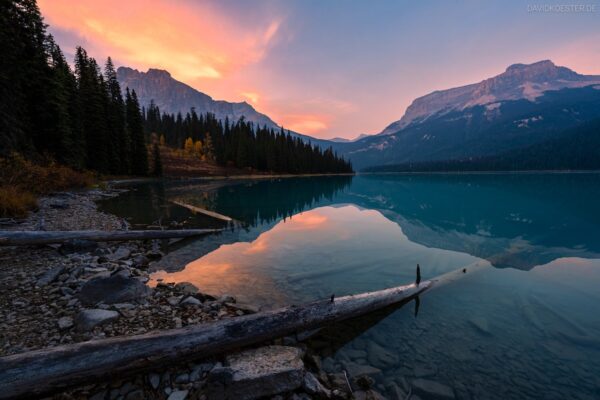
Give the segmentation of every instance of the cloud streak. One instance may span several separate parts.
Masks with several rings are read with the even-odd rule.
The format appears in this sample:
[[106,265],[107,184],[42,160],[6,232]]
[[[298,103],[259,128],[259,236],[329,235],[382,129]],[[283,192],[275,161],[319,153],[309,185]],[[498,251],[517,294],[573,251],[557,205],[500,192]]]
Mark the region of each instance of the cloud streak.
[[279,20],[263,21],[250,27],[245,27],[235,23],[203,2],[192,5],[161,0],[150,3],[141,0],[117,1],[96,1],[40,0],[39,4],[46,21],[52,26],[76,35],[90,46],[90,53],[103,57],[110,55],[121,63],[143,69],[158,66],[168,70],[179,80],[222,79],[250,64],[259,62],[264,56],[270,44],[276,37],[280,24]]

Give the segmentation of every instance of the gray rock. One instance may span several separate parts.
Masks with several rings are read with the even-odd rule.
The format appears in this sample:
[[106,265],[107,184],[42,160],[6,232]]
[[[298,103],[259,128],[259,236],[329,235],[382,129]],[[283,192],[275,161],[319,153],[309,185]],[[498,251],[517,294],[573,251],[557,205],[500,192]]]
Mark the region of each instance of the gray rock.
[[398,364],[400,358],[395,354],[391,352],[371,340],[367,345],[368,360],[370,364],[378,368],[384,369],[392,366]]
[[367,375],[373,377],[381,376],[382,372],[380,369],[368,365],[364,365],[352,362],[344,362],[343,364],[349,376],[353,377],[357,377],[363,375]]
[[[360,390],[362,391],[357,391],[353,393],[353,396],[354,400],[386,400],[385,397],[378,392],[374,390],[370,390],[364,391]],[[412,396],[411,399],[412,400]]]
[[189,374],[185,373],[178,375],[175,379],[175,383],[179,383],[181,384],[185,383],[188,383],[190,380]]
[[196,298],[192,296],[188,296],[179,303],[181,305],[188,306],[192,305],[191,306],[201,305],[202,304],[201,301]]
[[250,304],[242,303],[234,303],[226,302],[225,305],[234,309],[242,311],[242,312],[250,314],[259,312],[260,311],[259,307]]
[[391,383],[391,384],[387,386],[388,392],[388,396],[390,400],[404,400],[407,398],[407,394],[395,383]]
[[426,398],[437,399],[454,399],[455,397],[453,389],[450,387],[435,381],[423,379],[416,379],[412,381],[412,388],[415,393],[421,395]]
[[304,379],[304,365],[301,358],[302,352],[298,348],[281,346],[267,346],[256,349],[252,349],[226,357],[226,367],[215,368],[210,372],[208,382],[208,398],[250,400],[295,390],[302,386]]
[[149,259],[143,255],[138,255],[133,259],[133,263],[136,267],[140,268],[144,268],[148,266],[149,262]]
[[119,313],[115,311],[99,309],[84,309],[76,316],[75,323],[77,330],[82,331],[89,331],[95,327],[106,323],[111,322],[119,318]]
[[70,328],[73,327],[74,323],[72,318],[67,316],[63,317],[61,317],[57,322],[58,326],[60,330],[65,330]]
[[203,363],[194,366],[191,373],[190,374],[190,381],[197,381],[202,378],[204,373],[209,371],[215,366],[211,363]]
[[188,393],[188,390],[177,390],[172,392],[171,392],[167,400],[183,400],[187,397]]
[[180,282],[175,285],[175,288],[181,291],[185,294],[195,294],[199,291],[197,287],[191,283],[189,282]]
[[141,389],[137,389],[129,393],[125,396],[125,400],[144,400],[146,397]]
[[91,279],[83,285],[80,292],[77,297],[85,305],[94,305],[101,302],[107,304],[122,303],[140,299],[146,297],[151,293],[151,289],[135,278],[126,277],[120,274],[116,274],[108,277],[99,277]]
[[149,380],[149,382],[152,388],[156,390],[159,387],[160,383],[160,377],[159,375],[155,373],[151,373],[148,378]]
[[482,335],[485,336],[491,336],[492,334],[489,328],[489,324],[487,319],[483,317],[474,317],[470,319],[469,318],[469,322],[474,329]]
[[235,303],[236,301],[236,300],[233,296],[226,294],[225,294],[221,296],[216,300],[220,303]]
[[434,376],[437,372],[437,370],[434,366],[430,366],[423,364],[416,364],[413,370],[416,378],[421,378]]
[[36,286],[40,286],[39,287],[47,285],[51,283],[57,279],[63,272],[65,270],[65,266],[61,265],[52,268],[48,270],[41,275],[36,282]]
[[315,376],[311,372],[306,372],[304,378],[303,385],[303,389],[308,393],[319,398],[327,398],[327,399],[331,398],[331,391],[323,386]]
[[126,247],[122,246],[121,245],[114,253],[110,254],[107,255],[107,258],[111,261],[116,261],[123,260],[130,257],[131,253],[131,250]]

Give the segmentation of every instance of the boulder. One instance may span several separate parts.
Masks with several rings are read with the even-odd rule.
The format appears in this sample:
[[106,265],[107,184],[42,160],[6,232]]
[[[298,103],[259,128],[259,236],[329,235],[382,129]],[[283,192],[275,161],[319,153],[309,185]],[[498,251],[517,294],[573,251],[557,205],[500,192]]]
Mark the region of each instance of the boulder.
[[149,264],[149,259],[145,256],[141,254],[133,258],[133,265],[138,268],[144,268],[148,266]]
[[327,399],[331,398],[331,391],[323,386],[315,376],[311,372],[306,372],[304,376],[303,387],[304,390],[311,395],[323,399]]
[[222,367],[216,367],[210,373],[208,379],[208,398],[250,400],[295,390],[302,386],[304,381],[304,365],[301,358],[302,351],[294,347],[278,346],[267,346],[244,351],[226,357],[226,365]]
[[199,290],[196,286],[189,282],[180,282],[175,285],[175,288],[179,290],[185,294],[189,294],[190,295],[198,293]]
[[108,277],[102,276],[91,279],[83,285],[80,292],[77,297],[85,305],[94,305],[100,303],[108,304],[121,303],[133,301],[146,297],[151,293],[151,289],[137,279],[125,276],[121,274],[116,274]]
[[364,365],[352,362],[343,362],[345,369],[350,377],[358,377],[362,375],[367,375],[373,377],[381,376],[383,372],[379,369],[368,365]]
[[123,260],[129,258],[131,254],[131,250],[126,247],[122,246],[112,253],[107,255],[108,260],[112,261],[116,261]]
[[424,397],[428,399],[454,399],[455,397],[453,389],[450,387],[440,383],[432,380],[420,379],[416,379],[412,381],[412,386],[413,392]]
[[48,270],[41,275],[36,282],[36,286],[40,286],[39,287],[47,285],[53,282],[62,274],[66,266],[60,265],[52,268]]
[[70,317],[66,316],[58,319],[57,323],[60,330],[65,330],[71,328],[74,324],[73,319]]
[[111,322],[119,318],[119,313],[115,311],[99,309],[85,309],[80,311],[75,320],[75,324],[78,331],[87,331],[91,330],[95,327],[106,323]]
[[180,305],[187,306],[195,306],[203,304],[201,302],[201,301],[196,298],[192,296],[188,296],[179,303]]

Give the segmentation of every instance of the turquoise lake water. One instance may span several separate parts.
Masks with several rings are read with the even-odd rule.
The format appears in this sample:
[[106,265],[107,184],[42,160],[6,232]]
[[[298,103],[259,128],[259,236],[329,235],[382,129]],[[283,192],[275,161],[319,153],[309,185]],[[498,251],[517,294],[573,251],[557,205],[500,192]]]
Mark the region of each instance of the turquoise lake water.
[[600,174],[451,174],[447,175],[361,175],[353,177],[286,178],[251,181],[202,181],[147,183],[133,186],[131,191],[101,204],[105,210],[129,217],[132,224],[178,224],[191,227],[221,227],[227,224],[189,211],[170,202],[175,199],[232,217],[235,221],[221,234],[175,244],[157,266],[152,278],[166,282],[189,281],[210,294],[232,294],[240,300],[267,308],[412,283],[417,262],[425,280],[479,261],[489,266],[421,296],[416,317],[414,303],[326,329],[311,345],[322,355],[324,368],[332,372],[360,373],[369,370],[377,389],[388,397],[395,391],[426,399],[433,382],[446,386],[457,399],[600,399]]

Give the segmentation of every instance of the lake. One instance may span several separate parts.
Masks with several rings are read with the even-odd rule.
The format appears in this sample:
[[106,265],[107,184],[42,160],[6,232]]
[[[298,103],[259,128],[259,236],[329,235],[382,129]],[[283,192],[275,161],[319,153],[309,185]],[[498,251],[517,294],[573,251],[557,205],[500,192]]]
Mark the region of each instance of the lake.
[[[330,372],[347,371],[350,375],[366,371],[376,380],[376,388],[387,396],[411,391],[426,399],[426,393],[449,391],[458,399],[600,399],[600,174],[530,174],[505,174],[370,175],[249,180],[155,182],[133,185],[130,191],[100,204],[105,211],[128,217],[132,226],[169,225],[191,227],[228,227],[220,234],[170,245],[168,254],[158,263],[149,283],[189,281],[211,295],[232,294],[241,302],[254,303],[266,309],[284,305],[390,287],[414,282],[417,262],[425,280],[484,260],[490,266],[420,296],[418,309],[415,302],[331,327],[309,343],[323,358],[323,367]],[[234,218],[229,224],[173,204],[174,199]]]

